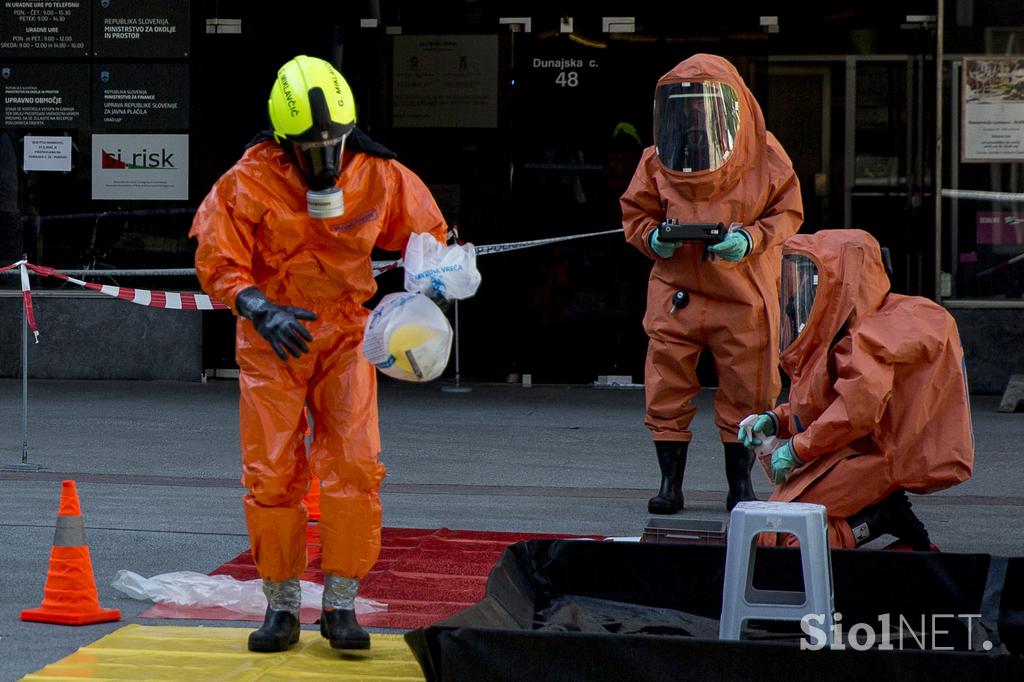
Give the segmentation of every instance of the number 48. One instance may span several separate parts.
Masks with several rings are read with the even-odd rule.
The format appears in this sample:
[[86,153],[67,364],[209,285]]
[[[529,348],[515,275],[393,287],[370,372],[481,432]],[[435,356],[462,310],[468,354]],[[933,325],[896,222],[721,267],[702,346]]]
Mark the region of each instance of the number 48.
[[579,83],[578,73],[575,71],[560,71],[555,80],[556,83],[562,87],[577,87]]

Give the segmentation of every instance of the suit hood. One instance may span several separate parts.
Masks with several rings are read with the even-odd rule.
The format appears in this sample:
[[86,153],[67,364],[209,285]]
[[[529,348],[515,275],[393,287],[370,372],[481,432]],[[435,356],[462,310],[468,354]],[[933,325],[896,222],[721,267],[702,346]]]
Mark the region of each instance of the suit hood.
[[740,124],[736,147],[722,166],[718,169],[690,173],[675,171],[658,161],[659,170],[672,180],[673,186],[677,187],[682,195],[689,199],[705,199],[727,190],[736,184],[744,173],[751,169],[762,168],[767,141],[767,133],[762,112],[756,100],[733,65],[724,58],[709,54],[696,54],[678,64],[658,80],[657,87],[684,82],[719,82],[732,86],[740,101]]
[[868,233],[860,230],[826,229],[812,234],[797,234],[783,243],[783,258],[790,255],[804,255],[814,262],[818,272],[818,282],[810,314],[805,327],[793,343],[782,352],[780,359],[784,370],[792,376],[800,373],[804,368],[824,362],[837,336],[845,329],[851,330],[880,309],[890,289],[890,283],[885,271],[878,242]]

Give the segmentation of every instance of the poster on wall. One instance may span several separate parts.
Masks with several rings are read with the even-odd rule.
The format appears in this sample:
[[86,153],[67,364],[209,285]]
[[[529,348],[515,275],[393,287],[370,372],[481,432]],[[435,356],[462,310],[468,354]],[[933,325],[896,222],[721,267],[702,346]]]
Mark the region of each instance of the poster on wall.
[[24,140],[23,168],[24,172],[35,171],[68,172],[72,169],[72,138],[68,136],[37,136],[25,135]]
[[961,162],[1024,162],[1024,57],[986,57],[963,58]]
[[92,124],[94,128],[147,130],[162,129],[187,129],[189,122],[188,92],[189,84],[188,64],[112,64],[93,65]]
[[497,128],[498,94],[498,41],[495,35],[398,35],[394,37],[393,90],[393,126],[403,128]]
[[188,200],[188,135],[132,135],[95,134],[92,139],[92,199],[139,200]]
[[0,57],[39,58],[55,57],[62,58],[87,56],[90,51],[90,12],[92,0],[19,0],[0,2]]
[[105,58],[182,58],[189,56],[189,2],[185,0],[170,1],[166,0],[94,0],[95,4],[92,25],[93,56]]
[[0,65],[0,117],[3,127],[16,128],[57,128],[66,129],[89,127],[89,115],[88,64],[38,64],[4,63]]

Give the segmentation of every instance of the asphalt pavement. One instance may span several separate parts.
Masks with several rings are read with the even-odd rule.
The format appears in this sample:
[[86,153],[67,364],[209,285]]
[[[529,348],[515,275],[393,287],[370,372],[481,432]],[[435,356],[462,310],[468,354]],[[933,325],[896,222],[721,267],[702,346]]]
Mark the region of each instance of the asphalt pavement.
[[[236,382],[222,379],[206,383],[30,380],[28,388],[28,464],[39,469],[18,468],[23,456],[22,381],[0,379],[0,643],[0,681],[18,679],[128,623],[221,626],[238,623],[138,619],[151,603],[131,599],[109,586],[118,570],[125,569],[147,576],[185,570],[207,573],[248,547],[241,501]],[[382,379],[379,396],[384,460],[389,472],[382,491],[385,526],[639,537],[649,519],[645,502],[659,483],[654,451],[643,423],[643,391],[636,388],[601,388],[589,385],[463,384],[470,392],[446,392],[447,384],[410,385]],[[998,413],[999,396],[973,396],[972,405],[977,446],[974,478],[954,489],[911,499],[942,551],[1024,555],[1024,463],[1024,414]],[[21,622],[18,612],[41,604],[62,479],[76,480],[101,605],[122,610],[121,622],[75,627]],[[712,419],[713,388],[700,393],[685,484],[687,518],[724,519],[726,487],[721,447]],[[767,497],[771,485],[755,470],[755,484],[761,497]]]

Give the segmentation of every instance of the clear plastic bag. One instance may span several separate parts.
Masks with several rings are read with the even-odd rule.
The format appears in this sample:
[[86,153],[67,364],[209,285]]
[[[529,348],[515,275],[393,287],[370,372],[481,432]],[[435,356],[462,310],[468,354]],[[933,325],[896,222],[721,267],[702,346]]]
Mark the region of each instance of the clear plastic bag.
[[364,356],[383,373],[398,379],[415,382],[431,381],[442,374],[447,365],[452,343],[452,329],[444,313],[425,295],[417,293],[395,293],[384,296],[368,318],[365,329],[363,348]]
[[436,301],[444,300],[462,300],[474,295],[481,281],[481,276],[477,268],[475,247],[470,243],[445,246],[428,233],[414,233],[409,238],[403,258],[403,265],[405,273],[404,284],[406,290],[415,293],[421,293]]
[[[119,570],[111,584],[114,588],[132,598],[182,606],[204,607],[218,606],[240,614],[262,616],[266,610],[267,602],[262,590],[262,581],[258,579],[242,581],[227,575],[209,575],[188,571],[172,572],[147,578],[127,570]],[[303,604],[320,606],[323,589],[322,585],[302,580],[300,584]],[[373,613],[387,610],[387,605],[380,602],[356,597],[356,613]]]

